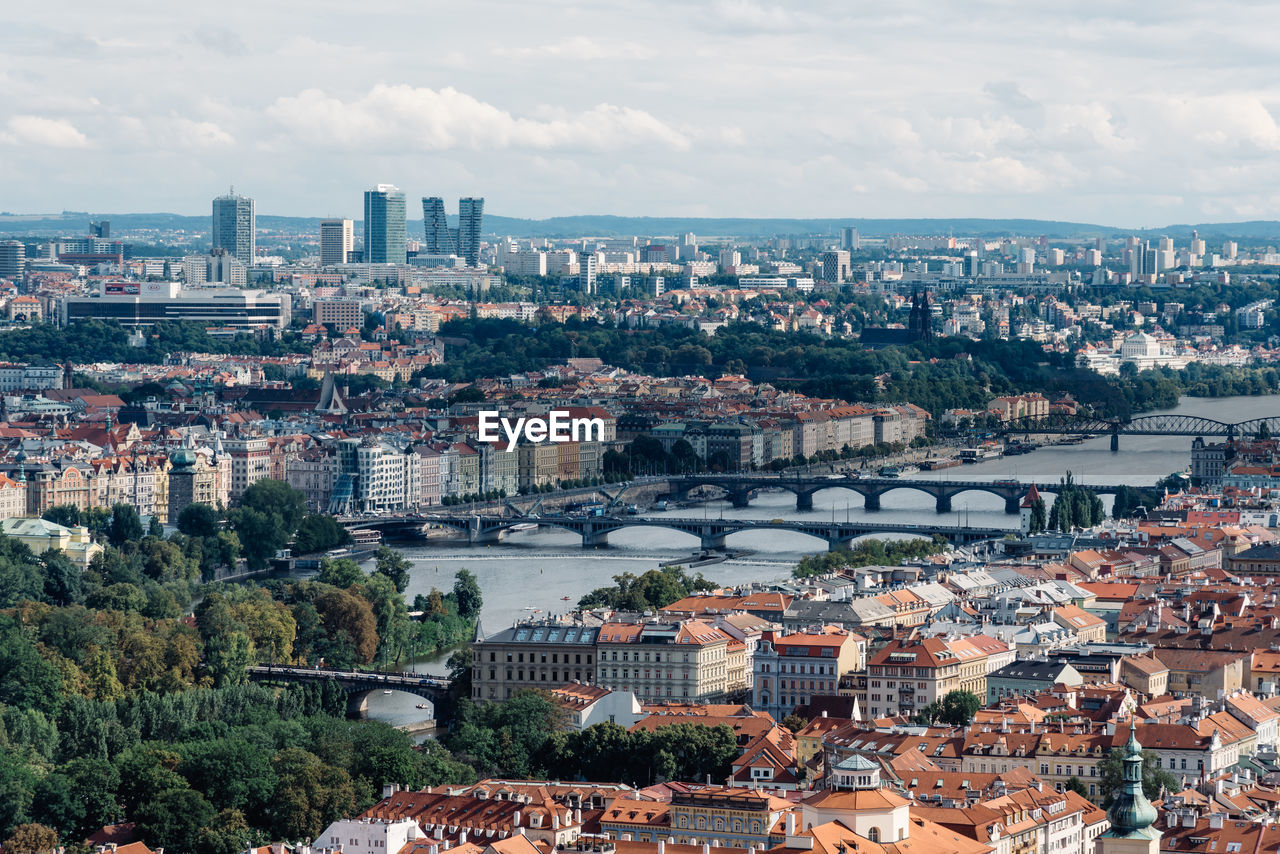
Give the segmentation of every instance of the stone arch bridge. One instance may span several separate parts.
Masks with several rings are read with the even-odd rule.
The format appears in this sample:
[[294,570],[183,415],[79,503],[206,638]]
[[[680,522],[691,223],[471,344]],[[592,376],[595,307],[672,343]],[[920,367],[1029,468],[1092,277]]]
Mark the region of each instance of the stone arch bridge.
[[[813,510],[813,495],[825,489],[841,489],[855,492],[863,497],[865,511],[880,510],[882,496],[897,489],[906,489],[925,493],[935,498],[935,508],[938,513],[951,513],[953,498],[965,492],[976,491],[996,495],[1004,500],[1006,513],[1018,513],[1020,503],[1032,484],[1015,480],[979,481],[912,479],[881,477],[804,477],[766,474],[730,475],[705,474],[671,478],[669,482],[672,497],[678,500],[686,499],[694,489],[710,486],[723,490],[735,508],[748,506],[754,491],[770,488],[785,490],[796,494],[798,510]],[[1101,495],[1114,495],[1119,486],[1075,484],[1079,488]],[[1033,484],[1040,493],[1057,494],[1061,487],[1060,481]]]
[[414,514],[403,516],[340,520],[349,530],[376,529],[403,537],[420,536],[427,526],[457,529],[472,544],[496,543],[505,532],[518,525],[535,524],[572,531],[580,536],[584,547],[607,546],[609,533],[629,527],[654,527],[675,530],[698,537],[704,550],[723,550],[729,535],[744,531],[791,531],[806,534],[826,541],[831,549],[846,547],[857,538],[874,534],[893,534],[929,538],[936,535],[958,545],[999,538],[1018,532],[1010,529],[960,526],[940,526],[867,522],[719,519],[703,519],[684,517],[596,516],[489,516],[481,515]]
[[397,672],[363,672],[287,666],[251,666],[247,670],[250,681],[286,684],[300,684],[330,682],[335,683],[345,691],[348,697],[347,712],[352,717],[364,717],[367,712],[368,697],[375,691],[395,691],[412,694],[431,702],[434,710],[439,707],[439,701],[448,696],[449,680],[438,677]]

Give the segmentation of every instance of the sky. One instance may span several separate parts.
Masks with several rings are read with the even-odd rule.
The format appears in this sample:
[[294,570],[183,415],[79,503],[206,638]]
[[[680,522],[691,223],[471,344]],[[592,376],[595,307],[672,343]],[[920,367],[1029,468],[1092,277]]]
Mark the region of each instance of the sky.
[[57,1],[8,5],[0,39],[0,210],[24,214],[62,211],[207,213],[210,199],[230,187],[255,199],[258,214],[361,217],[362,190],[382,182],[405,190],[413,213],[422,195],[442,195],[453,213],[459,195],[485,196],[487,213],[534,218],[579,214],[795,217],[1031,217],[1144,228],[1186,222],[1280,219],[1280,41],[1280,4],[1261,2],[1034,2],[806,0],[602,0],[351,2],[272,0],[167,4]]

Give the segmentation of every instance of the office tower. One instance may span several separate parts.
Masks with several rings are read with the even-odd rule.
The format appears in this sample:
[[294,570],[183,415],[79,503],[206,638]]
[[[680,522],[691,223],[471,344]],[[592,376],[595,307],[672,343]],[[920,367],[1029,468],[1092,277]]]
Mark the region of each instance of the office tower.
[[1165,236],[1167,237],[1161,237],[1159,242],[1158,249],[1162,252],[1172,252],[1174,249],[1174,244],[1172,238]]
[[1236,259],[1238,252],[1238,244],[1234,241],[1227,241],[1223,243],[1222,254],[1226,259]]
[[103,239],[110,238],[110,222],[106,220],[98,222],[90,222],[89,227],[89,236]]
[[854,227],[843,227],[841,234],[841,249],[852,252],[860,251],[860,237],[858,229]]
[[447,255],[458,254],[448,224],[443,199],[439,197],[424,197],[422,200],[423,208],[425,239],[424,252],[429,255]]
[[253,264],[256,250],[254,203],[252,199],[235,194],[232,187],[227,195],[216,197],[212,203],[212,248],[225,250],[243,264],[248,266]]
[[460,198],[459,209],[459,225],[457,235],[457,253],[469,267],[479,267],[480,247],[480,240],[482,229],[484,198]]
[[850,252],[843,250],[832,250],[824,253],[821,257],[824,282],[837,284],[845,282],[848,277],[850,270]]
[[22,275],[25,267],[25,245],[19,241],[9,240],[0,243],[0,277],[16,279]]
[[321,264],[326,266],[348,264],[354,247],[354,234],[353,221],[349,219],[328,219],[320,222],[320,248]]
[[376,188],[366,191],[364,195],[364,230],[365,234],[364,261],[371,264],[397,264],[402,265],[406,263],[406,207],[405,194],[393,185],[380,183]]
[[981,268],[979,256],[977,251],[968,251],[964,257],[964,276],[971,278],[978,278],[981,274]]

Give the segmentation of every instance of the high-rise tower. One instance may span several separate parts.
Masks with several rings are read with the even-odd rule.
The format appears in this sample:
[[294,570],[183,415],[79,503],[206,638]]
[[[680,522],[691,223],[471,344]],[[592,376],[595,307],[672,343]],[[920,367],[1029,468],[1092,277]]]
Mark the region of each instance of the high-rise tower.
[[354,247],[354,232],[352,219],[328,219],[320,222],[320,253],[322,266],[348,264]]
[[406,264],[406,206],[405,195],[395,186],[388,184],[380,184],[364,193],[364,222],[365,238],[364,259],[366,263],[381,264]]
[[214,198],[212,205],[212,248],[224,250],[246,266],[253,265],[256,250],[254,200],[249,198],[237,195],[232,187],[228,194]]
[[424,251],[432,255],[449,255],[458,253],[448,224],[443,199],[439,197],[424,197],[422,201],[423,205],[424,227],[425,236]]
[[471,268],[479,265],[480,239],[482,228],[484,198],[461,198],[459,205],[458,253]]

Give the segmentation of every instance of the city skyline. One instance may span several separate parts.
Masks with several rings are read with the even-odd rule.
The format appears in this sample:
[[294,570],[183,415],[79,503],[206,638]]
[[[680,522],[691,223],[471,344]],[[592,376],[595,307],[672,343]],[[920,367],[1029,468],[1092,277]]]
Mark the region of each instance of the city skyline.
[[[1255,7],[1165,7],[1153,21],[1139,5],[1079,5],[1066,12],[911,5],[878,15],[827,3],[783,5],[725,0],[689,10],[658,1],[636,7],[625,39],[615,25],[623,7],[565,8],[567,27],[548,28],[546,10],[493,5],[398,11],[404,25],[377,30],[350,12],[297,16],[295,7],[228,6],[215,23],[191,14],[161,22],[140,6],[71,15],[80,31],[55,29],[24,11],[1,38],[5,113],[0,148],[13,167],[0,181],[5,210],[31,211],[72,208],[188,211],[229,182],[253,188],[261,210],[357,217],[352,190],[384,180],[450,198],[480,189],[492,208],[519,217],[606,210],[651,215],[1026,216],[1146,226],[1166,222],[1280,217],[1271,155],[1280,145],[1274,110],[1279,99],[1262,35],[1279,12]],[[220,87],[205,91],[205,71],[218,65]],[[456,47],[482,21],[484,38]],[[156,172],[182,174],[182,181],[151,181]]]

